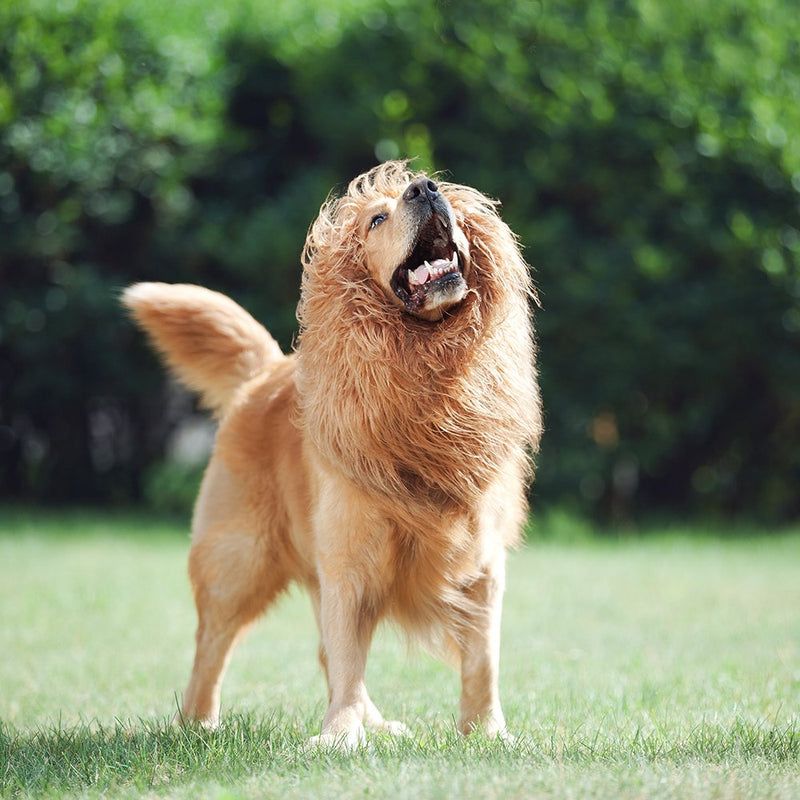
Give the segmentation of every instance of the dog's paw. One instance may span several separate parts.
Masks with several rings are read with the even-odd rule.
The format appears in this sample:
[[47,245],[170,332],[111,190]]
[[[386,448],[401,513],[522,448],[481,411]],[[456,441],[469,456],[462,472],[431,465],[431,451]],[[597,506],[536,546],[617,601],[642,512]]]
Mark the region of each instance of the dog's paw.
[[217,730],[220,726],[220,720],[218,716],[208,717],[184,716],[183,712],[178,712],[172,717],[171,724],[176,727],[191,728],[198,728],[210,731]]
[[505,728],[497,731],[492,737],[510,746],[515,744],[517,740],[515,735],[511,733]]
[[516,738],[507,729],[502,715],[488,715],[482,718],[476,717],[469,719],[461,719],[457,725],[459,732],[466,736],[473,734],[482,735],[489,739],[499,740],[512,745]]
[[352,729],[341,731],[323,731],[319,735],[311,737],[307,743],[307,748],[334,751],[342,753],[351,753],[366,746],[366,733],[362,724]]
[[402,722],[394,720],[383,720],[372,728],[378,733],[393,736],[411,736],[411,729]]

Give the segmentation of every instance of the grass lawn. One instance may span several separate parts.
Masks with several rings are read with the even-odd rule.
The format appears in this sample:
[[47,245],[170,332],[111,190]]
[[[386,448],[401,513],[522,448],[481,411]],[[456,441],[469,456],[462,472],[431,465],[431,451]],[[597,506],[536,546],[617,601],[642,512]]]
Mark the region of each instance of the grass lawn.
[[512,745],[455,735],[458,681],[454,672],[422,653],[410,653],[390,629],[380,633],[372,650],[368,677],[372,696],[386,715],[405,720],[414,736],[399,741],[373,736],[367,749],[349,757],[304,750],[305,739],[317,731],[324,708],[323,681],[316,662],[316,633],[308,600],[295,592],[255,628],[235,656],[224,687],[224,724],[217,733],[184,730],[168,725],[189,670],[193,644],[194,612],[185,572],[187,541],[178,525],[127,515],[21,513],[0,511],[0,797],[319,798],[331,797],[442,798],[800,798],[800,533],[749,539],[688,538],[687,531],[613,542],[533,543],[510,557],[501,685],[507,721],[518,737]]

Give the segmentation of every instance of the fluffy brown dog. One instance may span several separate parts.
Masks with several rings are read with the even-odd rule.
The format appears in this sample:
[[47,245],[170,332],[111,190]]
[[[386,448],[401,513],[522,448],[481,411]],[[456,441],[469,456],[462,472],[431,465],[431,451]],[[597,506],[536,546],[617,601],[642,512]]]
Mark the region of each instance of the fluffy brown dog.
[[495,204],[471,188],[431,180],[394,161],[377,167],[354,180],[342,198],[328,201],[311,227],[303,254],[304,273],[298,316],[302,328],[296,353],[285,356],[264,328],[229,298],[196,286],[147,283],[129,287],[123,300],[178,377],[198,392],[221,420],[215,448],[195,508],[189,568],[199,619],[194,667],[183,701],[183,717],[214,725],[219,719],[221,681],[233,649],[247,627],[294,580],[309,590],[321,634],[320,657],[328,682],[329,704],[317,742],[353,747],[364,741],[364,725],[397,732],[405,726],[384,720],[366,692],[364,674],[368,648],[377,622],[391,616],[416,638],[455,656],[461,669],[460,731],[467,733],[479,726],[492,736],[506,731],[498,693],[499,636],[506,548],[516,542],[524,515],[529,456],[539,442],[541,423],[529,306],[532,295],[529,272],[512,233],[497,215]]

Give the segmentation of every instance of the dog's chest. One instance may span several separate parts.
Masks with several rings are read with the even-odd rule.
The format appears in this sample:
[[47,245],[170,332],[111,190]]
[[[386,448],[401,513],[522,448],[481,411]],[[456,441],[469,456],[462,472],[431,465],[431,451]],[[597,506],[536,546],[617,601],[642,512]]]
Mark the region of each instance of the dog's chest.
[[453,594],[474,579],[481,569],[481,546],[473,534],[474,528],[466,519],[456,519],[444,524],[439,520],[419,518],[410,523],[394,525],[391,540],[393,570],[390,602],[403,616],[428,614],[434,609],[451,603]]

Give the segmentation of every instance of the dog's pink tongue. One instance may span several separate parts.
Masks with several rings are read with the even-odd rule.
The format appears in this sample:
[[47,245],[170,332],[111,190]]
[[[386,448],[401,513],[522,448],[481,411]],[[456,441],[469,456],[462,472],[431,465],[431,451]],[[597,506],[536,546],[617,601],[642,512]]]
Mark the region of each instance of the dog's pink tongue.
[[414,270],[409,272],[410,281],[418,285],[425,283],[430,278],[430,272],[427,264],[423,264]]

